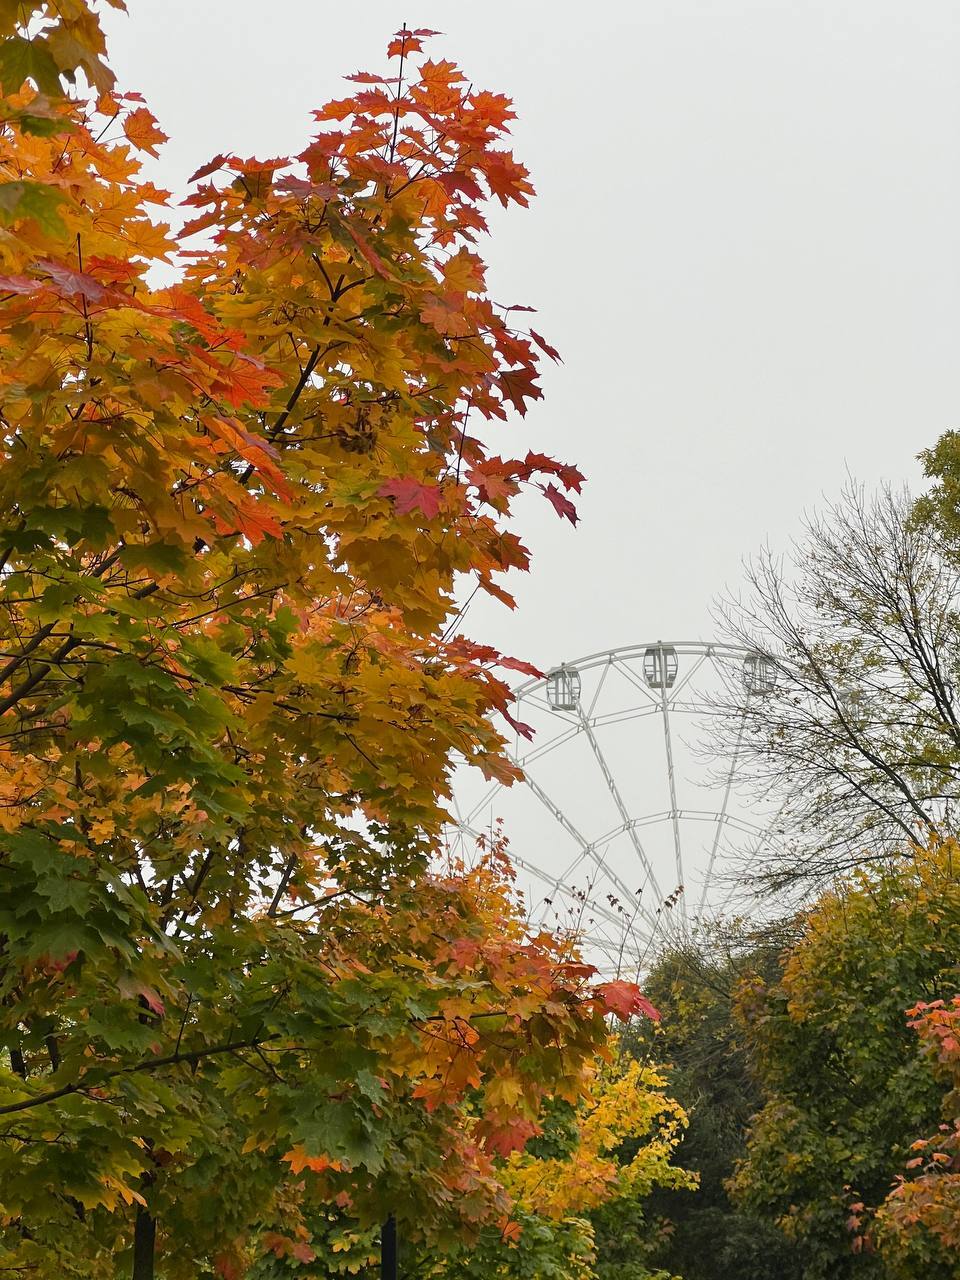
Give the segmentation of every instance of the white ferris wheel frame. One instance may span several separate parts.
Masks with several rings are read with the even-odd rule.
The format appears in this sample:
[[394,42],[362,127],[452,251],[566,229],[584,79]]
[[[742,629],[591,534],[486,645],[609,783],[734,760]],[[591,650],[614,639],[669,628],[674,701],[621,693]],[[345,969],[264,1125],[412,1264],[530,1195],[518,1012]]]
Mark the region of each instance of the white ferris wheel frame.
[[[719,809],[685,809],[678,804],[671,719],[675,714],[709,716],[717,711],[711,703],[681,697],[694,678],[707,663],[729,675],[731,664],[739,664],[745,672],[748,660],[757,660],[756,650],[713,641],[655,641],[599,651],[562,664],[560,668],[519,684],[513,691],[520,719],[524,701],[563,724],[558,733],[521,753],[517,748],[506,754],[523,771],[523,783],[580,850],[559,875],[511,851],[513,863],[562,895],[576,892],[569,877],[588,861],[607,878],[633,912],[628,921],[601,902],[590,900],[590,913],[619,929],[623,937],[616,948],[618,968],[626,949],[637,959],[646,954],[656,937],[671,930],[687,937],[691,925],[684,892],[679,893],[679,915],[671,917],[661,909],[670,892],[686,884],[681,823],[688,821],[713,823],[714,831],[695,918],[703,917],[724,833],[733,830],[755,842],[747,862],[756,857],[768,829],[729,811],[739,757],[740,737],[726,766]],[[588,744],[622,822],[590,841],[531,773],[531,764],[582,734]],[[661,717],[668,809],[631,815],[595,731],[606,725],[649,716]],[[676,885],[665,895],[639,834],[645,827],[669,822],[672,830]],[[559,709],[546,698],[549,679],[559,671],[582,674],[603,667],[587,706],[576,697],[576,708]],[[622,834],[627,834],[646,878],[639,891],[631,888],[605,861],[605,850]],[[595,711],[608,674],[616,669],[642,696],[637,705],[597,715]],[[456,828],[459,835],[479,839],[478,816],[505,787],[498,781],[464,814],[454,796]],[[662,671],[659,686],[644,679],[643,662],[651,650],[677,656],[678,668],[675,681],[669,684]],[[656,911],[640,899],[648,884],[655,894]],[[734,885],[714,910],[722,913],[736,893]],[[595,937],[592,945],[609,952],[611,944]],[[680,658],[692,660],[679,667]]]

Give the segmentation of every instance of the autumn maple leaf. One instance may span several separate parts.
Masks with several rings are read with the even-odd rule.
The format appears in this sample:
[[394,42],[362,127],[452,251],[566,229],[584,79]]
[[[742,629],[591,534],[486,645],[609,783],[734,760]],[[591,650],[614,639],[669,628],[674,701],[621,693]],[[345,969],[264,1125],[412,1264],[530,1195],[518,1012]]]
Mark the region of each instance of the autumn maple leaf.
[[439,486],[422,484],[413,477],[398,477],[385,482],[378,491],[378,496],[388,496],[394,498],[394,507],[397,514],[405,514],[418,510],[431,519],[438,515],[442,493]]
[[607,1011],[626,1021],[634,1014],[640,1013],[654,1021],[660,1021],[661,1013],[645,998],[637,985],[620,979],[597,985],[595,991],[606,1006]]
[[460,636],[446,646],[451,655],[482,663],[489,663],[535,677],[540,678],[544,673],[532,663],[502,654],[492,646],[479,644]]
[[527,400],[542,399],[542,391],[534,380],[535,376],[533,371],[524,368],[501,370],[497,379],[504,399],[510,401],[521,415],[525,415],[527,410]]
[[65,294],[80,294],[91,302],[99,302],[104,296],[105,290],[99,282],[89,275],[50,260],[37,261],[37,266],[47,273],[56,286]]
[[559,352],[551,345],[538,333],[534,330],[530,328],[530,336],[537,344],[550,358],[556,362],[561,362],[561,358]]
[[517,482],[506,475],[498,474],[491,468],[486,469],[478,467],[472,469],[468,474],[468,479],[470,483],[476,486],[481,497],[484,501],[495,503],[503,499],[508,499],[519,491]]
[[503,1157],[509,1156],[511,1152],[523,1149],[529,1139],[542,1132],[540,1126],[526,1119],[514,1118],[488,1131],[484,1144],[487,1150]]
[[341,1162],[334,1160],[323,1154],[312,1156],[308,1154],[302,1144],[299,1144],[282,1156],[282,1160],[289,1163],[293,1174],[300,1174],[305,1168],[318,1173],[329,1169],[336,1171],[342,1168]]
[[134,979],[123,977],[117,984],[117,988],[121,996],[127,999],[136,998],[141,999],[155,1014],[162,1017],[165,1011],[162,999],[155,989]]
[[542,487],[542,491],[560,516],[569,520],[572,524],[576,525],[579,519],[575,506],[553,483]]
[[534,736],[534,730],[530,725],[513,717],[506,706],[500,706],[499,709],[501,713],[515,731],[528,740],[532,741]]
[[123,130],[128,140],[136,147],[153,156],[158,156],[157,146],[168,140],[166,135],[160,130],[152,113],[145,107],[139,107],[128,115],[123,123]]

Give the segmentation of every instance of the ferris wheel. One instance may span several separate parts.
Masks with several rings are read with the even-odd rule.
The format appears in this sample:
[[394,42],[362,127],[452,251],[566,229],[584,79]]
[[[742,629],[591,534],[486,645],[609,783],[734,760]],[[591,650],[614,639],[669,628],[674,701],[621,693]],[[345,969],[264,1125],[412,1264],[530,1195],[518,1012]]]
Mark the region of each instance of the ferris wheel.
[[509,755],[523,772],[524,782],[509,788],[497,783],[478,789],[475,778],[457,775],[454,791],[455,826],[450,840],[465,850],[502,821],[531,923],[574,929],[583,937],[585,954],[605,973],[636,973],[659,939],[688,936],[694,926],[729,909],[737,894],[733,869],[745,870],[768,844],[772,816],[744,793],[736,741],[723,759],[708,747],[718,707],[770,693],[778,675],[772,659],[748,649],[719,643],[659,641],[598,652],[563,664],[515,688],[516,716],[534,731],[529,743],[518,736]]

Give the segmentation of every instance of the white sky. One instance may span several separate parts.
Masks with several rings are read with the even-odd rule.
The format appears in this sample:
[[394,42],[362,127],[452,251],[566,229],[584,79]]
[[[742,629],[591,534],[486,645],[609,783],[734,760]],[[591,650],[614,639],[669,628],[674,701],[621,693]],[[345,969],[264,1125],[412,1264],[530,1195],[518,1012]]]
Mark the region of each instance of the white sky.
[[960,121],[960,7],[952,0],[641,0],[574,5],[553,0],[336,4],[314,0],[130,0],[131,17],[109,16],[113,60],[123,87],[143,91],[170,137],[154,176],[178,190],[192,170],[220,149],[260,155],[289,154],[308,137],[310,108],[344,92],[341,74],[382,67],[385,38],[402,22],[444,30],[434,49],[459,61],[476,85],[510,93],[517,103],[516,147],[540,193],[531,209],[493,217],[494,238],[486,247],[495,297],[537,305],[536,327],[561,349],[566,364],[545,374],[546,403],[502,433],[502,450],[541,449],[578,464],[589,477],[576,533],[540,501],[521,507],[521,532],[535,553],[534,574],[514,585],[522,607],[512,617],[500,605],[475,605],[468,629],[543,664],[631,641],[710,635],[710,599],[739,580],[741,559],[766,539],[783,547],[805,510],[842,487],[846,468],[862,480],[917,480],[916,453],[960,420],[958,379],[960,176],[956,160]]
[[[143,91],[171,140],[150,176],[178,191],[195,168],[221,150],[268,156],[298,151],[309,135],[309,110],[346,91],[341,75],[382,68],[386,38],[404,22],[445,31],[433,48],[459,62],[475,85],[509,93],[517,104],[516,151],[531,170],[540,195],[530,210],[492,216],[493,240],[485,248],[495,298],[537,306],[536,327],[563,352],[565,364],[544,370],[545,400],[526,420],[493,429],[497,452],[540,450],[576,464],[589,476],[576,532],[539,499],[520,506],[520,533],[535,552],[534,573],[514,581],[518,612],[481,601],[468,613],[467,632],[548,667],[593,651],[654,640],[710,638],[712,598],[741,580],[741,561],[765,540],[782,550],[808,510],[839,491],[849,471],[863,482],[920,480],[915,454],[960,420],[960,170],[960,7],[955,0],[598,0],[589,5],[553,0],[336,4],[315,0],[129,0],[132,17],[111,16],[112,58],[124,88]],[[649,717],[603,739],[631,815],[657,813],[669,805],[660,723]],[[515,851],[558,875],[578,851],[523,788],[489,806],[507,817]],[[587,759],[563,759],[548,782],[592,841],[619,820]],[[643,828],[665,892],[676,885],[669,829]],[[683,835],[689,898],[706,861],[711,828]],[[630,886],[641,883],[636,861],[617,844],[608,857]],[[681,789],[696,778],[697,766],[677,763]],[[683,792],[679,805],[720,805]]]

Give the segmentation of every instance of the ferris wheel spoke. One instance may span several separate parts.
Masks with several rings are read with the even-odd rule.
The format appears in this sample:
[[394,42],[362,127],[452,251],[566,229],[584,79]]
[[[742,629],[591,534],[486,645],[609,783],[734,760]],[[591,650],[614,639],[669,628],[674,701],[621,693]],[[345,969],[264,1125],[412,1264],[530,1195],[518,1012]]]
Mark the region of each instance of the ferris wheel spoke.
[[[563,881],[527,859],[519,856],[513,856],[512,861],[517,865],[550,886],[566,900],[575,898],[577,891],[575,887]],[[615,925],[619,928],[622,924],[620,917],[607,907],[599,903],[591,902],[590,907],[593,914],[602,918],[607,922]]]
[[451,791],[451,800],[455,818],[458,826],[463,824],[463,814],[456,791]]
[[[608,662],[602,669],[587,715],[588,719],[592,717],[606,681],[608,675],[612,667],[612,662]],[[582,720],[583,715],[582,709],[578,708]]]
[[667,682],[665,678],[661,681],[661,703],[669,796],[674,842],[675,865],[678,885],[681,890],[680,903],[681,916],[685,932],[687,919],[682,845],[680,835],[675,773],[667,696]]
[[546,712],[557,718],[569,724],[576,725],[576,718],[556,709],[544,698],[540,696],[535,692],[529,692],[522,695],[517,695],[516,700],[518,704],[525,703],[531,704],[539,710]]
[[533,748],[524,755],[515,755],[512,759],[522,770],[529,763],[533,763],[544,755],[576,737],[580,730],[579,723],[567,721],[564,717],[565,723],[569,726],[551,738]]
[[529,773],[525,773],[526,783],[544,806],[567,833],[579,844],[581,849],[598,867],[618,890],[626,901],[637,908],[642,916],[653,926],[654,918],[646,907],[642,905],[637,892],[629,888],[623,880],[609,867],[605,865],[604,860],[591,843],[587,841],[562,810],[546,793]]
[[[586,849],[581,851],[564,870],[560,878],[564,883],[571,884],[571,878],[589,857],[594,865],[594,874],[592,878],[592,888],[599,893],[601,887],[596,878],[598,873],[607,878],[615,888],[620,888],[620,884],[615,877],[610,876],[607,864],[607,851],[601,852],[602,842],[595,841]],[[635,919],[641,912],[643,886],[640,891],[634,895],[631,919]],[[624,910],[623,904],[619,898],[614,899],[616,895],[606,895],[611,907],[615,906],[619,914]],[[648,913],[643,917],[652,923],[657,917]]]
[[662,901],[663,895],[651,863],[634,826],[613,775],[591,726],[581,711],[581,724],[601,771],[610,794],[619,813],[637,855],[646,874],[646,880],[652,885],[658,901]]
[[721,809],[718,816],[697,912],[698,916],[702,914],[711,882],[720,842],[727,819],[727,814],[732,787],[740,751],[745,724],[746,711],[741,718],[734,750],[727,775]]
[[500,792],[504,790],[504,783],[497,782],[489,789],[484,794],[481,798],[467,814],[464,820],[466,824],[472,825],[475,821],[478,814],[486,807],[491,804]]
[[580,869],[590,856],[585,848],[580,850],[571,862],[562,871],[560,878],[564,883],[569,883],[571,879]]
[[[721,913],[735,896],[746,887],[747,877],[760,858],[763,851],[769,844],[769,831],[755,832],[755,842],[740,867],[738,878],[740,883],[734,884],[717,907],[717,913]],[[779,817],[771,822],[772,827],[779,821]]]
[[628,720],[633,720],[658,715],[660,711],[659,702],[648,705],[634,706],[613,712],[591,717],[591,724],[596,728],[611,724],[616,724]]

